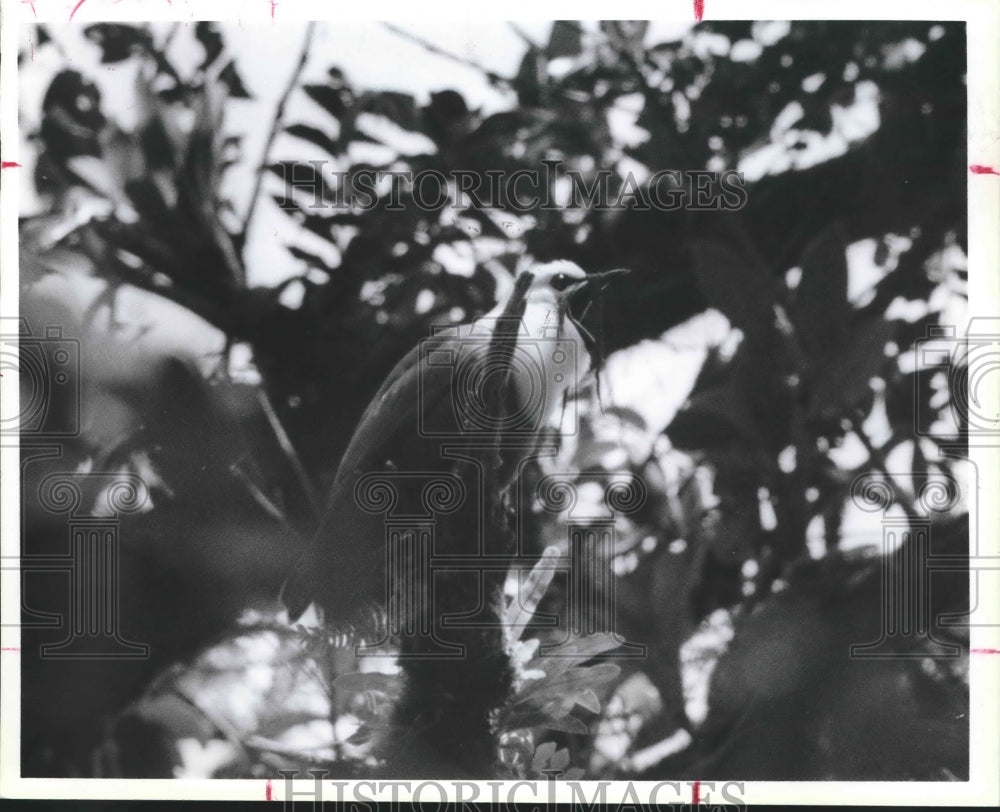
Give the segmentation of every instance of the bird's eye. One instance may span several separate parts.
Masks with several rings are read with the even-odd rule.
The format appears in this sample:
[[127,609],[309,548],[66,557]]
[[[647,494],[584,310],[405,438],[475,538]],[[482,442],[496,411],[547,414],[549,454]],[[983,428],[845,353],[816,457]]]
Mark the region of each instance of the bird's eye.
[[551,283],[552,288],[558,291],[563,291],[568,287],[571,281],[570,277],[564,273],[559,273],[552,278]]

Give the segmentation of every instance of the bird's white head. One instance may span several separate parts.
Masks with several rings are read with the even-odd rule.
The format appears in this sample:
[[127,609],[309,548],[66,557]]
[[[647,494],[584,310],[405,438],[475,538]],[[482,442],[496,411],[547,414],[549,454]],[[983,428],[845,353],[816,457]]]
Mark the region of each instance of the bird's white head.
[[[597,341],[582,322],[587,315],[593,296],[603,289],[609,277],[624,272],[619,270],[588,274],[574,262],[567,260],[557,260],[535,266],[530,271],[532,278],[525,294],[525,305],[522,317],[522,336],[530,341],[554,342],[555,353],[543,352],[541,346],[531,348],[538,352],[541,359],[547,413],[551,413],[553,407],[561,403],[564,392],[578,387],[583,377],[596,364],[600,363]],[[566,361],[551,363],[555,358],[572,358],[571,370],[568,375]],[[559,344],[573,344],[577,350],[570,356]],[[507,303],[500,303],[492,316],[498,315]]]
[[594,295],[605,287],[609,278],[628,271],[619,269],[598,273],[588,274],[571,260],[557,260],[536,266],[530,270],[533,278],[527,291],[524,324],[530,336],[552,335],[552,328],[556,327],[558,336],[566,335],[582,345],[592,354],[595,349],[593,335],[582,325]]
[[567,295],[588,279],[586,272],[570,260],[557,260],[534,267],[531,271],[534,277],[527,295],[529,302],[546,302],[554,304]]

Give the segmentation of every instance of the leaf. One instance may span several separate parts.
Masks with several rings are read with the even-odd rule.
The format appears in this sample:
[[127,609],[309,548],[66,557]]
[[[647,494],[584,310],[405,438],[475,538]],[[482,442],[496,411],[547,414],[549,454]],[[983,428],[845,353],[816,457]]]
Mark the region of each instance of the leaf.
[[559,551],[553,547],[548,547],[543,552],[539,560],[532,569],[517,595],[506,609],[504,620],[510,641],[519,641],[538,605],[554,576],[556,568],[553,562],[559,555]]
[[533,666],[543,669],[549,676],[553,676],[619,647],[620,643],[610,635],[597,634],[577,637],[573,638],[571,642],[559,647],[559,652],[555,654],[542,652],[533,662]]
[[324,716],[312,711],[288,709],[279,706],[275,716],[263,715],[256,732],[264,738],[278,738],[281,734],[298,725],[310,723]]
[[545,719],[534,726],[568,733],[581,734],[585,735],[589,733],[589,729],[586,724],[576,717],[572,716],[566,716],[560,719]]
[[770,319],[772,281],[764,269],[751,257],[743,256],[732,247],[724,243],[695,240],[690,245],[694,268],[699,285],[709,304],[723,313],[733,325],[747,331],[759,331]]
[[431,93],[429,104],[422,108],[423,126],[421,130],[438,145],[453,144],[460,138],[468,135],[471,129],[472,115],[463,96],[455,90],[443,90],[443,91]]
[[890,423],[897,432],[927,434],[939,411],[929,407],[935,391],[932,385],[932,380],[939,370],[935,368],[919,369],[901,376],[895,386],[890,387],[886,394],[886,408]]
[[543,728],[570,733],[588,734],[589,729],[583,722],[574,716],[566,715],[559,718],[554,718],[539,710],[532,710],[527,712],[513,713],[507,717],[504,723],[505,730],[514,730],[536,728]]
[[623,422],[629,423],[638,427],[643,430],[647,430],[647,424],[643,416],[635,410],[625,406],[614,405],[605,407],[603,411],[605,415],[616,417]]
[[332,242],[332,228],[337,225],[348,225],[357,226],[359,221],[359,215],[349,212],[343,212],[330,215],[312,213],[302,207],[293,199],[287,196],[271,195],[271,198],[277,207],[287,214],[297,225],[308,230],[328,242]]
[[102,51],[101,64],[113,64],[121,62],[132,56],[137,47],[148,47],[150,43],[149,33],[143,29],[131,26],[107,23],[100,23],[86,27],[84,31],[85,37],[95,43]]
[[814,418],[835,417],[854,405],[870,391],[869,380],[878,374],[886,359],[884,350],[886,343],[893,337],[894,325],[879,316],[853,329],[845,344],[826,366],[816,371],[810,400],[809,415]]
[[306,94],[335,118],[341,118],[349,107],[353,104],[353,95],[345,88],[326,85],[306,85],[302,88]]
[[618,49],[624,49],[635,59],[641,58],[644,52],[643,47],[643,41],[649,25],[648,21],[613,20],[609,21],[600,21],[600,29]]
[[284,161],[270,164],[265,169],[283,180],[289,190],[298,189],[304,194],[308,193],[312,198],[321,193],[321,200],[336,200],[336,196],[320,172],[312,164],[297,162]]
[[790,314],[804,349],[812,364],[823,364],[838,351],[851,316],[851,306],[847,299],[848,279],[846,252],[846,236],[842,227],[835,225],[827,228],[808,244],[801,259],[802,276],[795,293],[794,303]]
[[570,760],[569,750],[566,748],[562,748],[553,755],[549,763],[549,768],[557,770],[564,770],[568,767]]
[[364,723],[350,736],[344,742],[355,746],[359,746],[369,742],[382,731],[386,730],[388,726],[385,720],[380,717]]
[[339,690],[352,693],[359,693],[373,691],[383,693],[391,697],[397,697],[401,693],[403,685],[402,679],[397,675],[386,674],[379,672],[354,672],[356,673],[343,674],[334,679],[333,686]]
[[195,36],[205,50],[205,56],[200,68],[204,69],[213,63],[223,51],[223,40],[216,23],[207,21],[199,21],[195,28]]
[[341,150],[337,141],[331,138],[323,131],[315,127],[300,123],[296,123],[285,128],[285,133],[309,142],[319,147],[332,156],[340,154]]
[[536,748],[532,762],[532,771],[539,772],[548,766],[556,750],[556,742],[548,741],[541,744]]
[[419,122],[419,115],[415,97],[410,94],[393,91],[380,91],[380,92],[364,94],[359,106],[366,112],[384,116],[401,127],[408,130],[417,130]]
[[597,470],[604,470],[607,459],[627,458],[627,451],[620,441],[602,440],[588,443],[579,442],[576,454],[576,464],[582,472]]
[[542,88],[547,78],[547,60],[544,54],[532,47],[525,54],[521,62],[517,74],[511,82],[518,95],[518,102],[523,107],[532,107],[539,106],[542,101]]
[[579,693],[575,698],[577,704],[596,714],[600,713],[601,709],[601,704],[600,700],[594,691],[588,688]]
[[578,56],[582,51],[582,29],[580,23],[576,21],[556,20],[553,25],[546,51],[548,58],[556,58],[566,56]]
[[468,142],[480,148],[495,151],[500,150],[518,140],[517,136],[520,131],[531,127],[534,121],[534,111],[515,110],[492,114],[484,119],[468,137]]
[[162,117],[154,115],[145,126],[139,129],[139,142],[148,167],[152,170],[159,169],[174,169],[177,164],[177,150],[183,146],[171,138],[171,134],[168,130]]
[[218,79],[228,87],[230,97],[248,99],[252,98],[251,94],[246,88],[235,66],[235,61],[230,61],[219,74]]
[[141,258],[148,269],[160,271],[174,278],[180,275],[179,270],[191,270],[187,268],[181,269],[176,260],[176,254],[173,246],[165,242],[158,236],[148,231],[123,226],[116,220],[110,219],[104,222],[95,221],[93,225],[97,233],[111,245]]
[[776,330],[757,333],[751,332],[746,335],[737,352],[732,364],[733,401],[740,407],[745,407],[759,433],[757,441],[776,454],[791,441],[790,428],[795,407],[793,380],[790,376],[802,372],[799,363],[791,351],[793,343],[788,336]]
[[540,706],[553,700],[566,701],[568,697],[575,696],[575,692],[601,687],[617,679],[621,671],[620,667],[613,663],[601,663],[588,667],[577,667],[551,677],[529,683],[524,691],[515,697],[513,701],[514,706],[529,704]]
[[763,443],[760,431],[753,416],[747,407],[746,398],[741,396],[738,385],[731,380],[720,386],[715,386],[699,392],[679,411],[666,429],[666,433],[672,444],[679,449],[710,449],[730,446],[735,441],[742,440],[757,444]]
[[538,746],[532,759],[531,771],[539,775],[544,771],[552,770],[563,772],[568,766],[570,762],[570,757],[568,749],[564,748],[557,750],[555,742],[548,741]]
[[309,265],[331,274],[337,270],[331,266],[322,258],[317,255],[295,246],[287,246],[288,250],[295,258],[304,261]]
[[78,155],[69,158],[66,162],[67,167],[81,180],[92,189],[113,202],[118,206],[132,207],[120,183],[104,160],[90,155]]

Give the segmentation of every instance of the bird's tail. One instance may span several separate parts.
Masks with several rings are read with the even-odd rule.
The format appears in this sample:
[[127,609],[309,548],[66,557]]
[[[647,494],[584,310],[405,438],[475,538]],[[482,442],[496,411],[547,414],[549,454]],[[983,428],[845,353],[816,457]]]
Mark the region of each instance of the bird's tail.
[[329,623],[343,631],[369,626],[372,605],[380,603],[384,590],[384,563],[380,556],[383,547],[377,541],[385,535],[383,518],[363,513],[352,501],[338,506],[335,501],[321,525],[289,571],[280,592],[280,598],[292,622],[298,619],[313,602],[322,611]]
[[314,549],[310,545],[311,548],[302,553],[288,573],[280,591],[280,599],[288,613],[289,620],[293,622],[299,619],[313,601],[318,590],[319,572],[317,557]]

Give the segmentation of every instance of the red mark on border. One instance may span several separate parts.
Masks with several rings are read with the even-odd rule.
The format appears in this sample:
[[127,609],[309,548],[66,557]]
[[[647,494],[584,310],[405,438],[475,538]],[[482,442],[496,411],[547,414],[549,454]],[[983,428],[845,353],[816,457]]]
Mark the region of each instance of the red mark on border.
[[70,23],[73,19],[75,14],[86,1],[87,0],[78,0],[78,1],[72,10],[69,16]]
[[985,174],[1000,175],[1000,170],[986,165],[973,164],[969,166],[969,170],[974,174]]
[[265,792],[265,800],[269,801],[273,800],[273,793],[272,782],[269,778],[266,783]]
[[277,4],[276,0],[270,0],[270,15],[272,20],[276,19],[275,18],[275,13]]
[[37,20],[37,11],[35,7],[35,0],[21,0],[22,4],[26,4],[30,6],[31,9],[36,20]]
[[21,166],[18,162],[10,161],[4,161],[0,163],[0,169],[17,168],[21,168]]
[[700,781],[695,781],[692,785],[692,805],[696,806],[700,805],[701,801],[700,794]]
[[9,652],[18,653],[22,650],[18,647],[1,647],[0,651],[5,652]]
[[993,655],[1000,654],[1000,649],[992,648],[970,648],[970,654],[991,654]]
[[704,0],[694,0],[694,11],[695,17],[698,22],[702,22],[704,11]]

